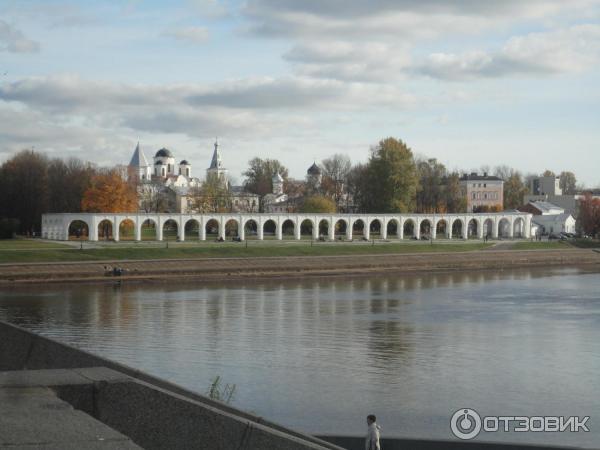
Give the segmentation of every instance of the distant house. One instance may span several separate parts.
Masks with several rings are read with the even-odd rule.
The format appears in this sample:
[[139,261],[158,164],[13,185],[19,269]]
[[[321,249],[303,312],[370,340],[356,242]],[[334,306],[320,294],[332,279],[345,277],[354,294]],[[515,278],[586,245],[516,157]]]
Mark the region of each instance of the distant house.
[[554,204],[544,201],[531,201],[528,203],[518,208],[519,211],[533,214],[532,223],[532,234],[538,235],[557,234],[562,232],[567,233],[576,233],[576,221],[574,217],[563,208]]
[[466,174],[460,178],[460,182],[463,193],[466,197],[467,201],[467,212],[476,212],[484,209],[489,210],[503,210],[503,180],[495,176],[491,176],[484,172],[482,176],[476,173]]

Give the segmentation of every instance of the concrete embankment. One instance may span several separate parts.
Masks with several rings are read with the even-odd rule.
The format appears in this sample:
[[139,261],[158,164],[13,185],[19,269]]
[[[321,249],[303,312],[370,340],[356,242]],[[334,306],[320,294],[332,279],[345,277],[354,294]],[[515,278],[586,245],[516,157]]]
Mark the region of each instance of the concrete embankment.
[[[65,450],[74,449],[176,449],[245,450],[361,449],[365,447],[361,437],[326,436],[322,439],[292,430],[187,390],[162,379],[40,336],[5,322],[0,322],[0,448]],[[383,449],[456,450],[482,448],[496,450],[541,450],[549,447],[473,442],[397,439],[385,439]]]
[[[399,273],[488,270],[499,270],[522,267],[578,266],[600,268],[600,253],[586,249],[566,249],[562,250],[514,250],[395,254],[325,256],[268,257],[250,258],[206,258],[167,260],[119,261],[96,261],[92,262],[0,264],[0,284],[15,284],[61,282],[98,282],[120,280],[142,280],[165,281],[170,279],[215,280],[289,277],[366,275],[378,273]],[[124,275],[117,277],[105,275],[107,267],[118,267],[124,269]]]
[[136,448],[157,449],[278,449],[282,450],[327,449],[342,449],[337,446],[279,425],[190,391],[156,377],[40,336],[0,321],[0,447],[19,449],[96,449]]

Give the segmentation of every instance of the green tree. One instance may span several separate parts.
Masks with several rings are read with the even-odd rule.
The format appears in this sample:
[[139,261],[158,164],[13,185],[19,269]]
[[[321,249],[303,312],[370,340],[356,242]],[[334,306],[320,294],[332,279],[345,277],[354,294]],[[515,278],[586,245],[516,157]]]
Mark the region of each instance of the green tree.
[[467,200],[460,182],[460,174],[457,172],[451,172],[445,179],[443,186],[446,205],[446,212],[451,213],[457,213],[466,212],[467,206]]
[[0,217],[18,219],[21,232],[39,232],[41,228],[41,215],[48,211],[48,161],[45,156],[32,150],[23,150],[2,164],[0,168]]
[[446,199],[444,182],[446,177],[446,169],[444,165],[438,162],[435,158],[425,160],[421,160],[416,163],[417,171],[419,179],[416,196],[416,211],[422,213],[445,212],[447,208],[447,203]]
[[546,169],[542,174],[543,177],[552,177],[556,176],[554,172],[550,170]]
[[288,169],[275,159],[263,159],[256,157],[249,161],[249,166],[247,170],[242,173],[245,178],[243,183],[245,190],[256,194],[260,196],[260,211],[263,212],[263,199],[265,195],[271,193],[273,188],[272,183],[272,178],[275,173],[279,173],[285,181],[288,176]]
[[560,180],[559,185],[562,190],[563,194],[567,195],[571,195],[576,194],[577,190],[577,182],[576,177],[574,173],[569,171],[564,171],[559,174]]
[[504,198],[504,209],[516,209],[524,203],[524,196],[529,193],[529,189],[525,184],[522,176],[519,171],[513,170],[507,180],[504,180],[504,190],[503,194]]
[[403,141],[389,137],[380,141],[378,145],[371,150],[371,155],[367,167],[367,190],[363,194],[361,207],[368,212],[387,213],[411,211],[414,207],[418,181],[415,163],[411,149]]
[[303,203],[300,209],[300,212],[307,213],[335,213],[337,209],[334,201],[324,196],[311,196],[304,199]]

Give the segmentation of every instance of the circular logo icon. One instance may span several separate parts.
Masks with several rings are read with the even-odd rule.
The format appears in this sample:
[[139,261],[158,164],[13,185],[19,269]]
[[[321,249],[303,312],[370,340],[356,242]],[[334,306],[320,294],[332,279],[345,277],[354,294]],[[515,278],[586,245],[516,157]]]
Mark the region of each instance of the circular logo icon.
[[451,418],[451,431],[456,437],[462,440],[469,440],[475,438],[479,433],[481,429],[481,419],[479,415],[475,410],[468,408],[464,408],[456,411]]

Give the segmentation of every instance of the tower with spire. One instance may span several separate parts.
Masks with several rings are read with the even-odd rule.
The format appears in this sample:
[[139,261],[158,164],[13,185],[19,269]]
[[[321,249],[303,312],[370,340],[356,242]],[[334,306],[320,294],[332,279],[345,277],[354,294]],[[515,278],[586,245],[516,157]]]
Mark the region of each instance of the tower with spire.
[[152,173],[152,167],[148,162],[143,152],[140,147],[139,141],[138,141],[130,162],[128,166],[128,170],[130,174],[137,177],[141,181],[147,181],[151,179]]
[[222,164],[221,153],[219,147],[218,139],[215,139],[214,148],[210,166],[207,170],[207,179],[214,178],[219,180],[226,186],[228,182],[227,176],[228,172],[226,168],[224,168]]

